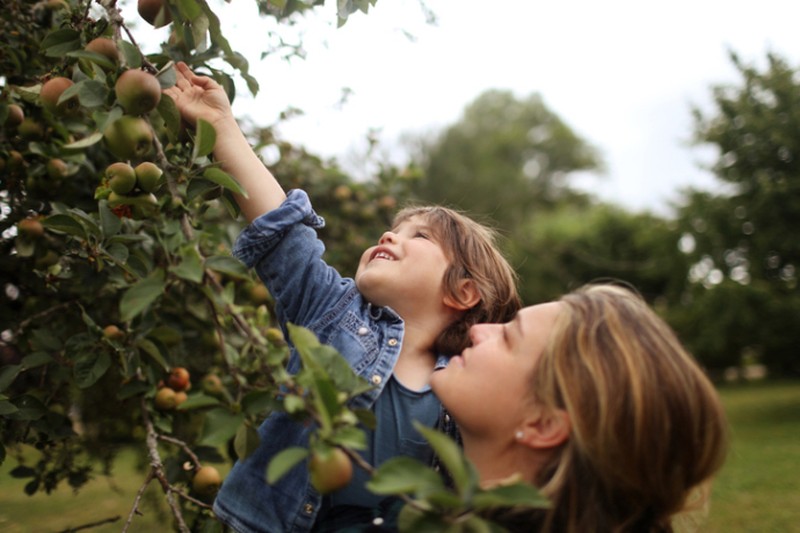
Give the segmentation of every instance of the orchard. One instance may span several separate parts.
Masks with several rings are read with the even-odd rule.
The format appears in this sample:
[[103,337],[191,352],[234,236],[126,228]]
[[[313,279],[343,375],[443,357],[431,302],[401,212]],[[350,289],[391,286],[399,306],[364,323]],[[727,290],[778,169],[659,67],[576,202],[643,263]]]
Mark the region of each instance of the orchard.
[[[322,491],[334,490],[362,465],[356,452],[365,446],[361,425],[371,423],[370,413],[350,410],[348,401],[371,386],[355,377],[340,356],[300,328],[281,329],[271,314],[271,299],[255,276],[230,255],[233,241],[243,226],[231,193],[247,193],[212,160],[216,131],[202,121],[191,131],[182,124],[173,101],[161,91],[174,83],[174,62],[183,61],[202,74],[214,77],[234,100],[238,81],[256,94],[259,83],[249,74],[247,60],[230,46],[220,28],[221,7],[202,0],[138,0],[136,21],[125,20],[119,7],[136,0],[10,0],[4,3],[0,23],[0,269],[3,284],[0,331],[0,462],[13,462],[12,475],[25,481],[24,492],[38,497],[66,484],[77,491],[123,447],[136,446],[149,458],[140,478],[143,488],[154,481],[162,490],[175,530],[223,530],[210,511],[215,492],[224,481],[219,471],[258,446],[257,426],[271,410],[284,410],[318,428],[308,448],[290,448],[274,459],[265,475],[269,481],[306,462]],[[324,236],[332,262],[349,272],[368,241],[380,234],[406,190],[410,171],[383,167],[371,182],[356,183],[333,166],[274,137],[269,127],[250,132],[254,147],[276,146],[281,158],[272,168],[285,188],[304,187],[329,223]],[[530,501],[532,488],[516,485],[482,499],[472,467],[442,434],[425,432],[453,479],[452,487],[424,465],[390,462],[374,473],[370,488],[380,494],[398,494],[408,501],[406,529],[422,523],[460,528],[484,522],[476,512],[494,502]],[[257,1],[262,17],[298,24],[306,9],[331,7],[320,1]],[[133,27],[165,28],[167,37],[157,53],[144,53]],[[331,16],[342,25],[356,10],[366,12],[376,1],[339,2]],[[290,340],[302,356],[304,368],[294,376],[284,370]],[[125,532],[138,517],[140,502],[136,497],[120,527]]]

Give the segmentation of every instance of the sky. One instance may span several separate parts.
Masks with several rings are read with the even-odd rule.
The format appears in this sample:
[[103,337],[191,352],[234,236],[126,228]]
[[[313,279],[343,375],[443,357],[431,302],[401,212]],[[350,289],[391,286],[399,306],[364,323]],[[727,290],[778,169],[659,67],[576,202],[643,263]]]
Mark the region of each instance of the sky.
[[[304,115],[281,126],[279,134],[317,154],[335,158],[357,176],[369,131],[376,128],[387,157],[399,163],[405,160],[404,137],[435,134],[459,119],[465,107],[487,89],[508,89],[521,99],[538,92],[546,105],[584,139],[599,150],[605,162],[605,173],[578,175],[572,183],[604,199],[634,210],[647,210],[667,214],[681,187],[718,188],[719,184],[702,166],[715,158],[713,149],[689,146],[693,123],[691,107],[711,110],[711,86],[721,84],[741,84],[727,53],[732,49],[746,62],[764,67],[768,51],[776,53],[796,66],[800,61],[800,4],[783,0],[674,0],[666,4],[626,0],[491,0],[425,0],[425,4],[437,17],[436,25],[427,24],[418,0],[379,0],[368,15],[354,13],[342,28],[335,27],[335,2],[329,1],[302,23],[306,59],[287,62],[272,56],[260,61],[270,21],[258,17],[248,0],[233,0],[217,9],[233,48],[242,52],[251,60],[251,71],[262,87],[256,98],[249,98],[242,84],[234,109],[237,115],[259,124],[270,124],[290,105],[304,110]],[[351,91],[345,103],[340,104],[344,86]]]

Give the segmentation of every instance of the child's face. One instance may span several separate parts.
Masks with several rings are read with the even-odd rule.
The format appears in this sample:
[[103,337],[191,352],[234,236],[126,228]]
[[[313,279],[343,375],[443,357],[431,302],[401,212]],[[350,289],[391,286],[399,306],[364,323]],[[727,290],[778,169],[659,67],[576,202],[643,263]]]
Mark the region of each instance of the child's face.
[[441,308],[444,295],[443,284],[444,275],[450,263],[441,245],[434,240],[433,233],[423,217],[415,215],[405,220],[382,236],[377,246],[370,247],[362,254],[355,278],[357,287],[364,297],[374,305],[391,307],[402,315],[404,310],[418,309],[420,305],[425,306],[422,311]]

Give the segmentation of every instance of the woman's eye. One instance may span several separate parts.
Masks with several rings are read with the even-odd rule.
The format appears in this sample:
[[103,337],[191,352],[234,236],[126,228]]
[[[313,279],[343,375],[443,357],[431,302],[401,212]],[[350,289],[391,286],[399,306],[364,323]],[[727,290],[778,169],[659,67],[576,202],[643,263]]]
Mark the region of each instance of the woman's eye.
[[417,232],[415,235],[416,238],[430,239],[426,233],[421,232]]

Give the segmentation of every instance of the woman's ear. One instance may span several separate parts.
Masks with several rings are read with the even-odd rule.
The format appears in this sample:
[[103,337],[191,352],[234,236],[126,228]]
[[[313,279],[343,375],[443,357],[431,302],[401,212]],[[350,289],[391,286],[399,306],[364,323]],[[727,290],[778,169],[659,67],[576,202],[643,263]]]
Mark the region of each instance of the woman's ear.
[[443,300],[445,305],[459,311],[465,311],[475,306],[480,300],[480,294],[475,283],[472,279],[465,278],[458,281],[458,285],[455,291],[455,297],[446,294]]
[[551,409],[537,408],[525,422],[523,426],[516,434],[518,442],[535,449],[547,449],[557,447],[568,440],[571,428],[570,417],[564,409]]

